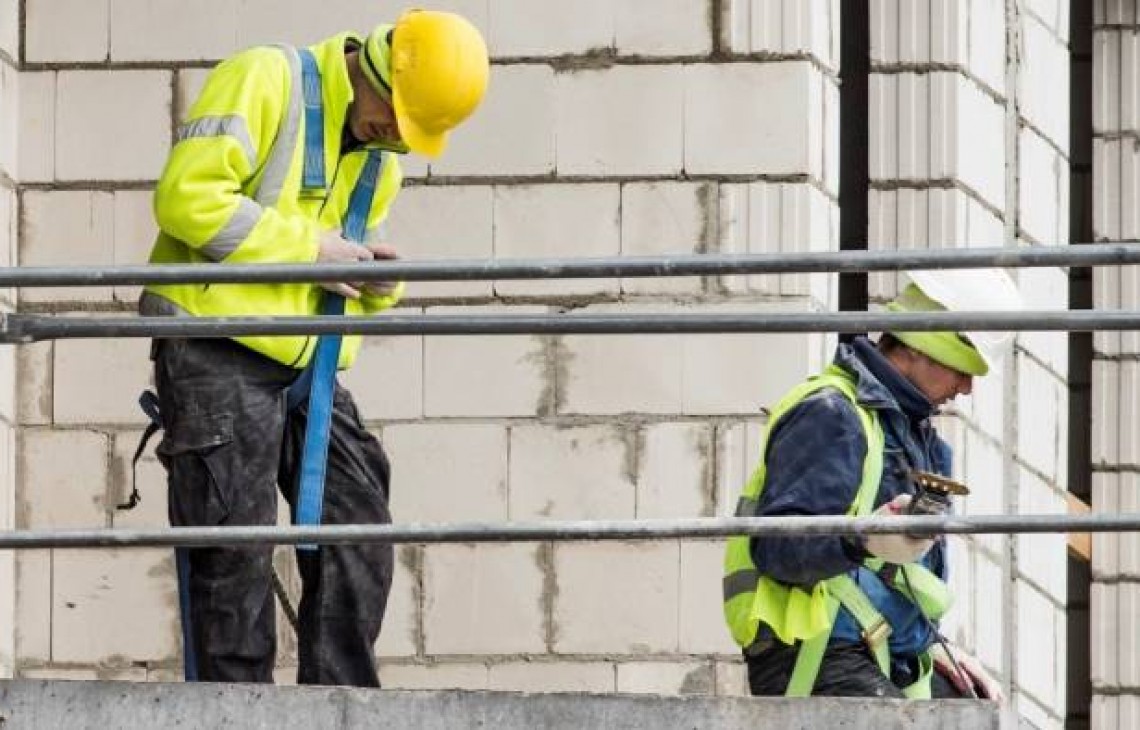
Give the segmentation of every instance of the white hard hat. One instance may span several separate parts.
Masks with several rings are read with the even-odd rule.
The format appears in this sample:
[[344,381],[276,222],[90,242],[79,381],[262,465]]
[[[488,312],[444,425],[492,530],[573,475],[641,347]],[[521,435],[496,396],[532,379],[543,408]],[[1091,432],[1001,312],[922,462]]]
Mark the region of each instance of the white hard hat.
[[[908,286],[888,307],[895,311],[945,310],[954,312],[973,311],[1019,311],[1024,308],[1016,283],[1001,269],[955,269],[948,270],[906,272],[919,292]],[[962,349],[962,344],[953,342],[958,338],[948,338],[949,333],[893,333],[904,342],[941,360],[947,365],[971,374],[983,374],[998,363],[1011,336],[1010,332],[986,332],[964,331],[958,334],[967,339],[975,355]],[[976,362],[979,355],[984,362]]]

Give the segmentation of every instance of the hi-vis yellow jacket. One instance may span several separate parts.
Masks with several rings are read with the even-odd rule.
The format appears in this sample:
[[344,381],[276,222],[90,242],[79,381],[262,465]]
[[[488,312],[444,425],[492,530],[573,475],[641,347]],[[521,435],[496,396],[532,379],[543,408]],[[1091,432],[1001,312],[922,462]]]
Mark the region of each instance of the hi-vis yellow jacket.
[[[360,40],[347,32],[311,47],[321,73],[324,125],[323,135],[327,190],[322,193],[302,190],[305,126],[301,63],[295,50],[286,46],[253,48],[237,54],[214,69],[180,129],[154,195],[154,210],[160,232],[150,257],[152,264],[215,262],[230,263],[314,263],[321,232],[341,228],[351,194],[368,154],[364,147],[341,156],[342,130],[353,95],[344,54],[345,42]],[[314,284],[148,285],[139,308],[143,314],[208,316],[319,314],[323,289]],[[233,339],[285,365],[302,369],[313,356],[316,336],[253,336]],[[378,229],[402,184],[402,173],[395,155],[387,154],[368,218],[368,240],[379,240]],[[346,302],[346,315],[370,313],[393,306],[402,292],[402,285],[390,296],[363,296]],[[338,366],[349,367],[359,350],[360,336],[345,336]]]

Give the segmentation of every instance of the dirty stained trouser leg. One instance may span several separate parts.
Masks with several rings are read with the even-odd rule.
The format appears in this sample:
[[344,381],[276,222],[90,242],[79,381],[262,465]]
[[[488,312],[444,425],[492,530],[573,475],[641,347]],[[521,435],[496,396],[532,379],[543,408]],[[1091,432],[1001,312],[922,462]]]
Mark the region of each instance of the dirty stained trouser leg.
[[[359,543],[320,546],[316,551],[296,551],[304,590],[298,608],[298,683],[379,686],[373,647],[380,630],[393,575],[393,549],[391,544]],[[322,516],[322,524],[386,524],[391,522],[388,506],[390,466],[380,442],[365,429],[350,393],[338,384],[334,397]],[[295,510],[295,494],[307,414],[307,405],[289,415],[281,457],[279,481],[288,500]]]
[[[277,464],[285,418],[282,389],[289,381],[293,372],[229,340],[162,340],[155,348],[155,374],[165,435],[156,452],[168,471],[169,520],[174,526],[273,525],[277,517]],[[191,640],[197,661],[197,674],[200,681],[245,682],[272,682],[276,648],[274,597],[271,588],[272,546],[194,548],[188,551]]]

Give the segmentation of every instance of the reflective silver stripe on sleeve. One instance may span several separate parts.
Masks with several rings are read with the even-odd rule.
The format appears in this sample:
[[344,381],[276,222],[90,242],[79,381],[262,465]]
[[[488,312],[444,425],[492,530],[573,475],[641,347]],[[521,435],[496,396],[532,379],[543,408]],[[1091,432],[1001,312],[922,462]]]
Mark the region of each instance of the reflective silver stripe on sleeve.
[[210,258],[216,261],[221,261],[234,251],[250,234],[262,215],[263,208],[251,199],[240,196],[238,205],[229,221],[216,235],[202,246],[201,251]]
[[737,517],[751,517],[756,516],[759,508],[759,500],[742,496],[738,500],[735,515]]
[[298,54],[292,46],[277,45],[287,60],[290,70],[290,93],[288,101],[286,115],[282,122],[276,139],[266,161],[263,175],[254,198],[264,207],[276,207],[295,153],[302,111],[302,89],[301,66]]
[[724,598],[726,601],[743,594],[750,594],[755,592],[760,578],[760,573],[754,569],[745,569],[726,575],[723,579],[722,585]]
[[176,143],[189,139],[227,136],[233,138],[242,147],[251,171],[256,169],[257,162],[256,151],[253,146],[245,120],[237,115],[224,115],[222,116],[208,116],[185,123],[179,127],[176,137]]

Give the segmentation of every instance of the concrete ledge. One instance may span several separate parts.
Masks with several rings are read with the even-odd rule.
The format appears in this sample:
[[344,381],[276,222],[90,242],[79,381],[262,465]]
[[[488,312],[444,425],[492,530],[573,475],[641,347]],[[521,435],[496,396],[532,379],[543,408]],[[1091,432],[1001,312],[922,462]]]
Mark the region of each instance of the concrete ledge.
[[17,730],[144,728],[251,728],[312,730],[358,728],[413,730],[573,728],[676,729],[735,728],[921,730],[998,729],[998,711],[994,704],[962,700],[919,703],[888,700],[840,699],[823,698],[804,700],[704,697],[662,697],[633,695],[535,694],[451,691],[395,691],[340,688],[207,684],[153,684],[92,681],[0,681],[0,729]]

